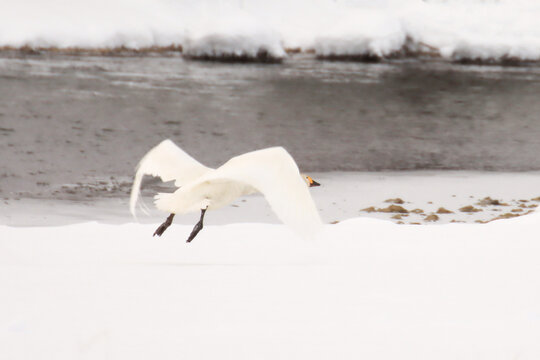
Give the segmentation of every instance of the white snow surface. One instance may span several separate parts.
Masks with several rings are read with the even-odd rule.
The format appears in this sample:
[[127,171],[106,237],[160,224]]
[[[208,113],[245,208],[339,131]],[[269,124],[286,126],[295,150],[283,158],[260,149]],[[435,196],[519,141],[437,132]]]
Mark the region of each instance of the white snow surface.
[[190,245],[184,242],[192,226],[172,225],[161,238],[151,238],[155,225],[139,224],[112,225],[88,223],[57,227],[0,227],[0,358],[7,359],[269,359],[540,359],[540,244],[538,237],[540,213],[485,225],[453,224],[434,226],[396,225],[388,221],[369,218],[357,218],[326,226],[318,241],[300,241],[283,225],[246,223],[206,227]]
[[0,45],[13,47],[102,48],[126,47],[136,49],[157,46],[182,45],[186,54],[194,56],[255,56],[261,50],[276,58],[284,57],[286,48],[314,49],[318,55],[364,55],[387,56],[403,50],[405,46],[413,50],[436,52],[446,58],[461,59],[499,60],[505,58],[528,60],[540,60],[540,2],[535,0],[463,1],[382,0],[378,1],[356,0],[339,1],[329,0],[205,0],[196,2],[185,0],[95,0],[54,0],[45,2],[36,0],[22,0],[17,2],[1,0]]

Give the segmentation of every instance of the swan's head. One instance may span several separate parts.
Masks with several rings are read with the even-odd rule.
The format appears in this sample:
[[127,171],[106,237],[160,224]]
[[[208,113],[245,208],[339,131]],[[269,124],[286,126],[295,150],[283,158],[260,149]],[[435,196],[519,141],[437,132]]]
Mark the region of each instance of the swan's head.
[[309,187],[321,186],[319,185],[321,184],[313,180],[310,176],[303,174],[301,174],[302,177],[308,186]]

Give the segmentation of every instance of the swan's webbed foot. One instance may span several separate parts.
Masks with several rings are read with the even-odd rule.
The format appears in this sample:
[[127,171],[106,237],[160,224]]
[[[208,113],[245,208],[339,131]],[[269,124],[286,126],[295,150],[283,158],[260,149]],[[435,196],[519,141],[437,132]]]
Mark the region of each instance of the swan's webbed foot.
[[156,235],[161,236],[165,231],[172,223],[175,214],[171,213],[164,223],[161,224],[156,230],[153,235],[154,236]]
[[203,221],[205,213],[207,209],[206,207],[205,209],[201,209],[201,216],[199,221],[194,227],[189,237],[186,242],[190,243],[203,228]]

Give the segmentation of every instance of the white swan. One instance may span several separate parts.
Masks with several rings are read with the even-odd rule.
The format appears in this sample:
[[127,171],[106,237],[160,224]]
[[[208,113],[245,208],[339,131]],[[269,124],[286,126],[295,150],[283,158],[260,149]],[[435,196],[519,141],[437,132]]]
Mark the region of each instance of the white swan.
[[191,242],[203,226],[203,220],[206,210],[213,210],[229,204],[239,196],[259,192],[263,194],[278,218],[298,233],[306,237],[314,236],[321,226],[321,220],[307,187],[320,185],[309,177],[300,173],[294,160],[283,147],[274,147],[251,152],[234,157],[216,169],[208,168],[197,161],[169,140],[164,140],[145,155],[138,165],[131,193],[130,210],[135,217],[135,210],[140,191],[141,182],[144,175],[158,176],[165,182],[173,180],[178,188],[174,193],[158,193],[154,199],[157,208],[170,214],[166,221],[158,227],[154,234],[160,236],[171,225],[174,215],[197,211],[201,211],[201,216],[186,242]]

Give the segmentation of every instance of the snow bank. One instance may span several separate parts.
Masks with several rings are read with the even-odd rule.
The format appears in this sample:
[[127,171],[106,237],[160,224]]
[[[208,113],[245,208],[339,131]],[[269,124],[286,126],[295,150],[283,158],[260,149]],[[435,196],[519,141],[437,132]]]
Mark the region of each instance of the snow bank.
[[0,227],[0,288],[2,292],[0,312],[0,359],[178,359],[267,359],[435,359],[538,359],[540,355],[540,262],[540,243],[537,238],[540,216],[530,216],[483,225],[402,226],[375,219],[359,218],[328,226],[319,244],[299,241],[282,225],[244,224],[206,227],[191,245],[183,242],[192,226],[173,225],[161,239],[151,238],[155,225],[108,225],[89,223],[61,227],[31,228]]
[[218,58],[235,61],[253,59],[264,61],[278,60],[285,57],[285,52],[282,46],[279,34],[269,27],[260,22],[241,9],[227,8],[221,11],[219,16],[210,17],[207,13],[202,15],[199,22],[194,23],[190,31],[190,35],[184,44],[184,54],[190,57],[202,59],[213,59]]
[[0,25],[0,46],[12,47],[53,48],[113,48],[124,47],[136,49],[155,46],[167,46],[184,43],[185,28],[165,2],[140,0],[132,1],[122,0],[104,1],[106,0],[86,1],[51,0],[45,3],[38,0],[25,0],[18,2],[0,1],[0,11],[2,18]]
[[533,1],[491,1],[489,2],[449,2],[428,4],[409,9],[403,12],[403,22],[409,36],[415,44],[424,44],[437,49],[443,57],[455,60],[467,60],[485,62],[494,62],[510,60],[540,60],[540,24],[538,20],[540,13],[540,3]]
[[399,18],[391,15],[382,10],[366,9],[350,9],[336,20],[334,25],[314,40],[314,49],[316,54],[320,57],[344,57],[377,58],[389,57],[401,51],[405,44],[406,38],[406,34],[401,25]]
[[320,57],[348,57],[375,58],[426,53],[454,60],[466,60],[484,62],[498,62],[512,60],[540,60],[540,3],[534,0],[468,1],[448,1],[394,0],[378,1],[354,0],[344,1],[322,0],[267,1],[259,0],[209,0],[197,2],[178,0],[114,0],[110,1],[64,0],[48,1],[24,0],[19,2],[0,2],[0,11],[4,17],[0,25],[0,46],[19,48],[119,48],[140,49],[156,47],[183,46],[188,56],[203,58],[258,58],[279,60],[284,57],[285,49],[314,50]]

